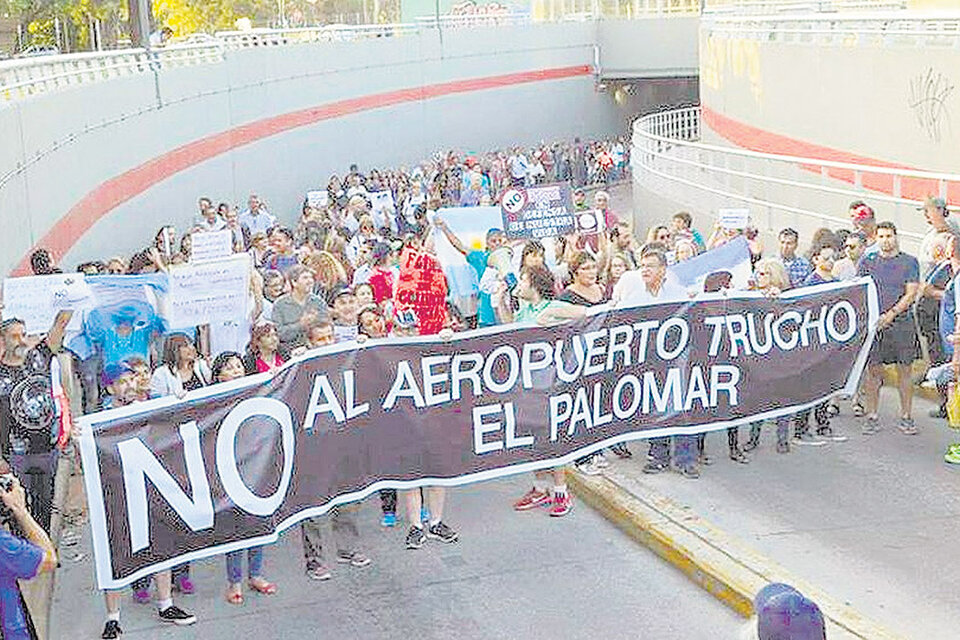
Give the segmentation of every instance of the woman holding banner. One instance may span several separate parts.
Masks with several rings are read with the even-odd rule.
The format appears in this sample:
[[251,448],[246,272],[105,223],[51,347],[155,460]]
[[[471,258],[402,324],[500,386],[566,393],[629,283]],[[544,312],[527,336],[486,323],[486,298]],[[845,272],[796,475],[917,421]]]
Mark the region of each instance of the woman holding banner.
[[[255,591],[271,596],[277,592],[277,585],[266,580],[262,577],[263,554],[263,545],[247,549],[248,569],[248,586]],[[228,603],[238,605],[243,604],[242,579],[242,551],[235,551],[226,554],[226,570],[228,585],[225,598]],[[225,352],[218,355],[214,361],[212,368],[212,373],[215,383],[228,382],[243,377],[246,373],[240,354],[233,352]]]
[[[769,297],[778,297],[782,291],[790,288],[790,281],[786,269],[778,259],[768,258],[757,262],[754,271],[755,280],[753,289],[760,292]],[[776,449],[778,453],[784,454],[789,452],[789,416],[780,416],[776,421],[777,444]],[[730,428],[728,432],[728,440],[730,447],[730,456],[733,460],[744,463],[748,461],[739,449],[738,442],[739,437],[738,428]],[[761,423],[751,424],[749,441],[743,446],[743,451],[752,451],[758,447],[760,441]]]

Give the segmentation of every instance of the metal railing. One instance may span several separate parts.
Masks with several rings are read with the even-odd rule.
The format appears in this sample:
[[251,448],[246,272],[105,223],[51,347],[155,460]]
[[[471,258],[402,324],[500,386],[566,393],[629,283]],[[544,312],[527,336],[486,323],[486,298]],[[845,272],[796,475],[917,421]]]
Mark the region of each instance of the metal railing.
[[855,11],[900,10],[907,8],[908,0],[707,0],[703,9],[704,15],[717,15],[728,14],[743,15],[750,14],[773,15],[793,13],[831,13]]
[[144,49],[128,49],[106,52],[81,53],[33,58],[22,60],[0,61],[0,100],[12,100],[74,85],[101,81],[121,76],[171,68],[223,61],[224,48],[220,43],[198,45],[177,45],[155,50],[150,54]]
[[960,12],[879,11],[875,12],[851,12],[840,14],[810,13],[791,15],[705,15],[704,28],[707,34],[759,40],[766,42],[807,43],[822,46],[836,45],[859,46],[960,47]]
[[412,23],[357,25],[331,25],[319,27],[276,29],[258,29],[220,32],[199,43],[161,47],[148,52],[143,49],[127,49],[99,52],[48,56],[0,61],[0,102],[14,100],[72,85],[101,81],[123,75],[156,71],[186,65],[223,61],[225,51],[256,47],[276,47],[308,43],[347,42],[368,39],[418,35],[427,30],[439,29],[446,30],[509,26],[545,22],[592,21],[603,17],[634,18],[657,16],[688,15],[699,11],[699,0],[539,0],[535,4],[536,13],[482,13],[423,18]]
[[639,118],[634,122],[631,161],[634,180],[646,189],[693,209],[707,212],[722,207],[749,207],[757,227],[771,230],[789,226],[849,226],[849,220],[844,217],[849,202],[862,199],[868,202],[885,218],[914,221],[899,234],[913,241],[920,240],[923,220],[915,211],[927,195],[940,195],[953,205],[960,203],[960,174],[946,174],[831,161],[815,158],[765,153],[701,142],[700,107],[692,107],[656,113]]

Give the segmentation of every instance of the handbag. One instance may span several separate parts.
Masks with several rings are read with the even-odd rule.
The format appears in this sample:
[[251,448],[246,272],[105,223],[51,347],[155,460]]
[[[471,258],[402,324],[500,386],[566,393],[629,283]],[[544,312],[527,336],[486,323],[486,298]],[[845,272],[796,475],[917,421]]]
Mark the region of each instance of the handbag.
[[950,386],[948,393],[946,409],[947,409],[948,424],[950,428],[960,430],[960,384],[955,383]]

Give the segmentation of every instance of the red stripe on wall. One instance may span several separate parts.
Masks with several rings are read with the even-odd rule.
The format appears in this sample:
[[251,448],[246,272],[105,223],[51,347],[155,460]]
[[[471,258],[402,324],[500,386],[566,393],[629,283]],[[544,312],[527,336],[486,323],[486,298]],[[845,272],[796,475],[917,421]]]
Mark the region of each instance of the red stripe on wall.
[[[838,162],[912,171],[925,171],[917,168],[875,159],[811,143],[769,132],[732,119],[702,105],[701,110],[702,121],[713,131],[736,146],[749,150],[766,153],[798,156]],[[936,180],[913,178],[902,178],[899,196],[920,201],[929,195],[939,194],[939,186]],[[888,195],[894,195],[894,176],[868,173],[860,176],[864,188]],[[851,184],[855,184],[854,171],[830,168],[826,171],[829,177]],[[948,183],[947,200],[952,205],[960,204],[960,184]],[[809,171],[819,174],[822,167],[810,165],[802,167]]]
[[[364,96],[321,105],[260,120],[190,142],[111,179],[99,185],[80,200],[30,250],[43,247],[59,258],[66,254],[83,234],[90,230],[98,221],[117,207],[162,181],[197,164],[251,143],[298,128],[356,113],[444,96],[524,84],[590,75],[593,71],[591,65],[577,65],[447,82]],[[30,274],[29,253],[22,258],[12,275]]]

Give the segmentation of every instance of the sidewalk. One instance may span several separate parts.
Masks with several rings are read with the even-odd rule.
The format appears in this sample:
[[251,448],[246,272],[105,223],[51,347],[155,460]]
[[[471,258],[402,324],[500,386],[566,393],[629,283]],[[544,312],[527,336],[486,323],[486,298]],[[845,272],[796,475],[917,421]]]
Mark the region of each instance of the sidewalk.
[[951,571],[960,513],[959,470],[942,462],[945,447],[956,438],[943,421],[926,418],[932,402],[915,399],[914,416],[922,432],[916,437],[902,436],[895,427],[896,399],[894,390],[884,387],[881,414],[884,430],[872,438],[860,435],[859,420],[851,418],[848,405],[832,425],[851,439],[818,447],[794,446],[789,456],[775,454],[773,433],[765,427],[760,449],[752,453],[749,466],[728,460],[725,431],[707,436],[707,451],[715,463],[702,468],[700,480],[687,480],[672,472],[651,476],[642,473],[647,447],[643,442],[632,443],[633,460],[612,461],[606,478],[640,501],[660,495],[715,526],[739,546],[751,549],[829,596],[899,636],[932,640],[955,638],[960,610],[960,578]]

